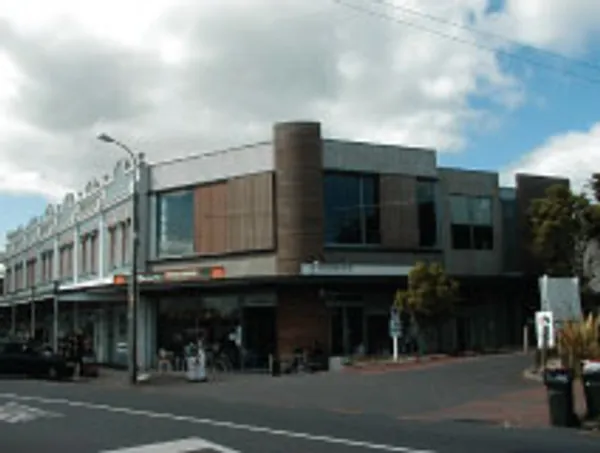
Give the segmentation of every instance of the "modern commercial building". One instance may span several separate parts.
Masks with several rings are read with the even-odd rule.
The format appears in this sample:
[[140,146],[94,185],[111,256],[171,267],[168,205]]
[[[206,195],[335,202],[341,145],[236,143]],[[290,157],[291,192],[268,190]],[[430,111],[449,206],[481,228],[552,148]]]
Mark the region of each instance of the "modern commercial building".
[[[388,316],[395,291],[405,286],[409,269],[418,261],[441,261],[449,274],[460,280],[463,299],[456,313],[445,323],[441,338],[431,342],[448,350],[496,347],[518,343],[529,303],[536,298],[534,263],[526,250],[526,211],[531,199],[542,196],[546,187],[565,180],[519,174],[514,188],[500,188],[498,173],[438,168],[435,150],[323,139],[320,124],[311,122],[276,123],[271,138],[264,142],[156,163],[140,163],[140,304],[138,324],[138,353],[142,367],[154,364],[158,348],[172,349],[180,337],[202,335],[209,341],[223,341],[231,330],[241,325],[246,367],[263,367],[270,352],[282,355],[319,343],[333,355],[350,354],[359,347],[376,354],[389,347]],[[61,331],[76,326],[90,333],[101,362],[126,364],[126,276],[130,270],[131,164],[122,160],[111,175],[89,183],[82,194],[69,194],[61,205],[49,206],[44,214],[7,235],[5,302],[15,309],[16,328],[34,323],[43,336],[52,315],[53,281],[57,281]]]

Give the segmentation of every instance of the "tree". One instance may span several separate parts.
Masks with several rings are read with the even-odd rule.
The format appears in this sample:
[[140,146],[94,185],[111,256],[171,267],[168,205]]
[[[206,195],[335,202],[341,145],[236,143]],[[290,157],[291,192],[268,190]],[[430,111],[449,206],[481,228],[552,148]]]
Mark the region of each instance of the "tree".
[[447,275],[442,265],[436,262],[429,264],[418,262],[411,270],[408,277],[407,290],[400,290],[396,292],[394,304],[398,309],[411,315],[419,326],[436,328],[438,341],[438,346],[441,346],[441,336],[440,332],[441,320],[453,312],[454,305],[458,298],[458,283]]
[[582,276],[583,253],[588,240],[594,229],[597,208],[591,208],[590,202],[584,194],[574,194],[567,186],[560,184],[549,187],[546,191],[546,196],[532,201],[528,214],[532,237],[531,247],[534,254],[540,259],[545,271],[548,275],[560,277],[565,276]]

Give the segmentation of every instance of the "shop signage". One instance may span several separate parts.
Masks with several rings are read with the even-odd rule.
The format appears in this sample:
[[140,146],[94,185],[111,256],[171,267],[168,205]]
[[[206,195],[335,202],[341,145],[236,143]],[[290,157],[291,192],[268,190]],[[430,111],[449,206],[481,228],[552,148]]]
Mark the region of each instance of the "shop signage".
[[365,264],[341,263],[331,263],[314,262],[310,263],[303,263],[301,266],[301,275],[316,276],[407,276],[411,270],[410,266],[387,265]]
[[[138,274],[138,282],[143,283],[158,283],[184,281],[200,281],[217,279],[225,277],[225,269],[221,266],[217,266],[213,267],[205,267],[189,269],[173,270],[155,273],[144,273]],[[130,275],[121,275],[114,275],[113,283],[116,285],[120,285],[127,284]]]

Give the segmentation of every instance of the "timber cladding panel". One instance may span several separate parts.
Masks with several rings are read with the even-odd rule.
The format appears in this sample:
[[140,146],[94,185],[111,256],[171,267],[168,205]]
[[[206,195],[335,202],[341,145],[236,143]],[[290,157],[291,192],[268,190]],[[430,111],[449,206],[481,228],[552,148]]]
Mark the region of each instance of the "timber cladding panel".
[[273,174],[269,172],[231,179],[227,183],[227,216],[229,229],[228,234],[229,251],[258,250],[265,250],[274,248],[274,223]]
[[417,248],[419,244],[419,231],[416,187],[418,182],[414,176],[400,175],[380,175],[380,208],[381,236],[382,246],[393,248]]
[[274,249],[273,184],[273,176],[271,172],[257,174],[234,178],[229,180],[203,185],[195,189],[194,197],[195,251],[201,255],[211,255],[240,252]]

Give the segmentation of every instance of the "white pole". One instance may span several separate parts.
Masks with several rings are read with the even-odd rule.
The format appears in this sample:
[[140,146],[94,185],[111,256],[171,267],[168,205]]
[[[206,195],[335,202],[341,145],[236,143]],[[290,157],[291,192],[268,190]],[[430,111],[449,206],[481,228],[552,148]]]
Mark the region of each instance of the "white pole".
[[399,346],[399,339],[398,335],[393,335],[393,359],[394,361],[398,361],[399,357],[399,350],[398,352]]
[[524,353],[528,353],[529,346],[529,342],[528,327],[526,324],[523,328],[523,351]]

